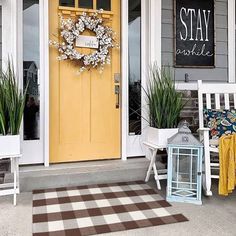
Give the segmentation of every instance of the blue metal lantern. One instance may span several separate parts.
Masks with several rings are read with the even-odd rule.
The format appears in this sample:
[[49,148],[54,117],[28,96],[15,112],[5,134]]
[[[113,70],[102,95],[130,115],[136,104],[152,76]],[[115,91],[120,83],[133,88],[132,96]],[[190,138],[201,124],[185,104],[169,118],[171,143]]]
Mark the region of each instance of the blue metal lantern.
[[179,128],[179,132],[168,140],[168,168],[167,197],[167,201],[174,202],[184,202],[193,203],[201,205],[202,203],[201,199],[202,177],[202,167],[203,145],[192,135],[187,122],[183,122],[185,123]]

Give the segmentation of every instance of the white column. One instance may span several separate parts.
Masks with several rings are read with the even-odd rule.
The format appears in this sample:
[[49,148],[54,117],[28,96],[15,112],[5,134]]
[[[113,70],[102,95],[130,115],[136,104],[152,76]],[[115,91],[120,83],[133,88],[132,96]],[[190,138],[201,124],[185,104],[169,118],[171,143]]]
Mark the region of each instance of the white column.
[[150,0],[149,9],[150,14],[149,21],[149,29],[150,41],[149,45],[150,45],[149,49],[150,55],[150,63],[156,62],[160,69],[161,67],[161,40],[162,20],[162,0]]
[[235,79],[235,74],[236,76],[235,69],[235,45],[236,47],[235,40],[236,40],[235,35],[235,0],[228,0],[228,70],[229,82],[234,83],[236,82]]

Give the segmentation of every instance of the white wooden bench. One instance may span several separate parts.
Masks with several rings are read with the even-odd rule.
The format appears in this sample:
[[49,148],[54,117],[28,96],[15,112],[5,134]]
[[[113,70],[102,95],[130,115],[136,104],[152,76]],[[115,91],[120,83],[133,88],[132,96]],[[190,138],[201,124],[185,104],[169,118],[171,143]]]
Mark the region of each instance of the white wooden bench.
[[199,130],[200,138],[204,143],[204,160],[203,167],[204,171],[203,176],[203,185],[204,191],[206,196],[212,196],[211,185],[211,179],[219,179],[219,174],[212,172],[215,171],[219,171],[219,161],[212,161],[211,157],[211,153],[219,153],[218,144],[214,141],[209,139],[209,129],[204,123],[204,109],[217,109],[215,110],[224,109],[236,109],[236,84],[229,83],[219,84],[203,83],[200,79],[198,82],[198,96],[199,118]]
[[146,146],[147,150],[149,150],[151,155],[147,155],[146,158],[150,160],[150,162],[148,170],[146,175],[145,182],[148,182],[151,174],[154,174],[154,178],[156,182],[158,191],[159,190],[161,190],[161,186],[160,181],[161,180],[167,179],[167,169],[158,169],[157,166],[157,151],[159,150],[163,151],[162,150],[166,148],[167,147],[162,146],[158,146],[152,143],[147,142],[143,142],[144,146]]

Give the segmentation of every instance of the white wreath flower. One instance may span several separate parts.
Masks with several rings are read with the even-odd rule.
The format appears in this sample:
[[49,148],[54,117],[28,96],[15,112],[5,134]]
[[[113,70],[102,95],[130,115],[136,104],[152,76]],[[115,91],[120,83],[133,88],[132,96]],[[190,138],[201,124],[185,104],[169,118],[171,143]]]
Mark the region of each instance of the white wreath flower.
[[[90,16],[85,12],[78,18],[74,20],[70,18],[63,18],[63,16],[60,16],[60,34],[64,42],[60,43],[50,40],[50,45],[51,45],[57,48],[59,53],[58,60],[74,60],[80,62],[80,68],[79,72],[82,72],[87,69],[88,70],[92,68],[100,68],[100,72],[103,72],[105,64],[110,64],[111,60],[110,55],[110,50],[115,47],[119,48],[119,44],[115,44],[115,32],[108,26],[103,25],[103,19],[97,16],[101,14],[103,10],[102,9]],[[77,37],[82,34],[85,30],[89,30],[95,33],[96,37],[98,41],[98,49],[90,54],[84,54],[79,52],[75,47],[75,42]]]

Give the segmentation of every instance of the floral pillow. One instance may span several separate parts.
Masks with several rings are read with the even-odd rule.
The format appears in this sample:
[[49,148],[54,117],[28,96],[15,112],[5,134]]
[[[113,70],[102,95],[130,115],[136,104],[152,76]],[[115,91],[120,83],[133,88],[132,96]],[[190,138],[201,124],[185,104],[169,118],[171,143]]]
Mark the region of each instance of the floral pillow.
[[221,110],[208,109],[204,110],[204,115],[206,119],[207,124],[210,129],[210,138],[213,139],[217,139],[221,137],[222,135],[226,134],[231,134],[236,133],[236,110]]

